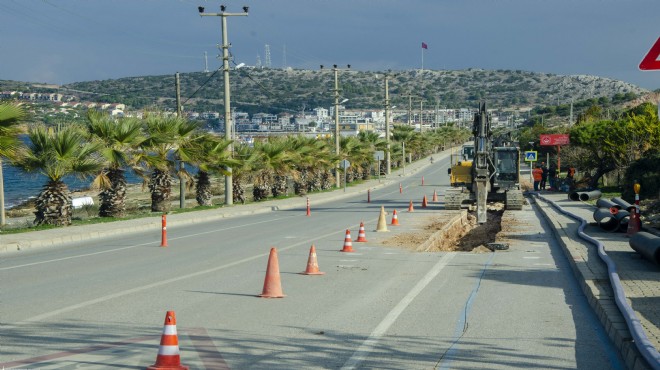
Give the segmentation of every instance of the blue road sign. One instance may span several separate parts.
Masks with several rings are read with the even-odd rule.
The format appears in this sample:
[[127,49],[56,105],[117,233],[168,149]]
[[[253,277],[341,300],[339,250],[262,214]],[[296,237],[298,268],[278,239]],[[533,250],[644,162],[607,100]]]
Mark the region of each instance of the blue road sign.
[[537,151],[524,151],[525,161],[537,161]]

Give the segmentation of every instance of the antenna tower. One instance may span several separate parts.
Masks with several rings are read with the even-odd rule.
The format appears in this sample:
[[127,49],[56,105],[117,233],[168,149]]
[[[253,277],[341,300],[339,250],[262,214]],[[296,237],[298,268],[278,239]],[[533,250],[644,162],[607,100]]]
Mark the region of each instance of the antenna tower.
[[260,68],[262,67],[260,55],[258,54],[257,53],[256,62],[256,68]]
[[283,50],[283,69],[285,69],[287,68],[286,51],[286,46],[284,43]]
[[271,60],[270,47],[267,43],[265,46],[265,68],[271,68]]
[[208,63],[207,52],[204,52],[205,63],[205,67],[204,72],[207,73],[209,72],[208,65]]

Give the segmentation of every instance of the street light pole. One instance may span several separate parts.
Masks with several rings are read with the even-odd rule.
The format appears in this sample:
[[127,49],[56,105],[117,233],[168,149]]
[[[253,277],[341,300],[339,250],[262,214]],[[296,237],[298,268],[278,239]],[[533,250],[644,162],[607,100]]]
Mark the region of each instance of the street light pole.
[[[197,7],[201,16],[217,16],[221,17],[222,31],[223,67],[224,81],[224,106],[225,110],[224,114],[225,126],[225,139],[229,141],[233,140],[232,133],[232,122],[230,102],[229,62],[229,46],[227,32],[227,27],[226,18],[229,16],[248,16],[248,7],[244,5],[243,9],[244,13],[229,13],[225,12],[227,6],[221,5],[221,13],[204,13],[204,7]],[[233,205],[233,199],[232,170],[228,165],[226,168],[228,174],[225,177],[225,205]],[[233,146],[231,143],[227,148],[228,151],[233,152]]]

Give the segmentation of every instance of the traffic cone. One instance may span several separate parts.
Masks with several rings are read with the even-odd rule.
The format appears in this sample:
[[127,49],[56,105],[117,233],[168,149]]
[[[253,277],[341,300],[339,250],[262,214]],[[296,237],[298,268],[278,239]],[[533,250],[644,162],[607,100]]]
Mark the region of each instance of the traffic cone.
[[394,226],[399,226],[398,218],[396,210],[393,210],[392,222],[391,225]]
[[306,204],[306,216],[311,216],[311,212],[310,203],[309,197],[307,197]]
[[381,206],[381,209],[379,217],[376,231],[379,232],[386,232],[388,231],[386,223],[384,206]]
[[435,189],[433,194],[432,201],[434,202],[438,202],[438,199],[436,190]]
[[161,235],[161,247],[166,247],[168,246],[167,239],[166,219],[166,215],[164,212],[161,217],[162,230]]
[[632,207],[627,227],[627,231],[626,234],[627,236],[631,236],[640,231],[641,225],[641,220],[638,215],[636,207]]
[[428,204],[426,195],[424,195],[422,203],[422,208],[426,208]]
[[401,182],[399,187],[400,195],[402,192],[402,186]]
[[358,237],[356,240],[356,242],[367,242],[365,230],[363,221],[362,223],[361,221],[359,229]]
[[189,366],[184,366],[180,364],[180,358],[176,325],[175,311],[167,311],[166,315],[158,353],[156,361],[154,365],[148,367],[147,370],[188,370]]
[[301,274],[310,275],[321,275],[325,274],[324,272],[320,272],[317,260],[317,257],[314,244],[312,245],[310,249],[309,256],[307,264],[306,271],[301,273]]
[[424,186],[424,178],[422,175],[421,181],[421,185]]
[[270,251],[265,279],[262,294],[259,295],[259,297],[266,298],[280,298],[285,297],[282,291],[279,268],[279,266],[276,248],[272,247]]
[[352,243],[351,238],[350,231],[348,228],[346,231],[344,243],[343,248],[341,251],[342,252],[354,252],[354,250],[352,248]]
[[409,204],[408,211],[409,212],[414,212],[414,209],[412,199]]

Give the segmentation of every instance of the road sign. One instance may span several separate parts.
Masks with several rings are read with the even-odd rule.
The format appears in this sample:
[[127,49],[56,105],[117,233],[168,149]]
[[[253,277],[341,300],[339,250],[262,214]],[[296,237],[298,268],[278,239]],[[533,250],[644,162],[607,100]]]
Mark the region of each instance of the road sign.
[[537,161],[537,151],[524,151],[525,161]]
[[660,55],[660,37],[658,39],[641,62],[640,61],[639,68],[641,70],[660,70],[660,61],[657,59]]
[[384,160],[384,151],[375,151],[374,154],[374,160],[381,161],[379,160]]
[[348,160],[342,160],[341,164],[342,168],[346,169],[346,168],[350,167],[351,164],[350,163]]

